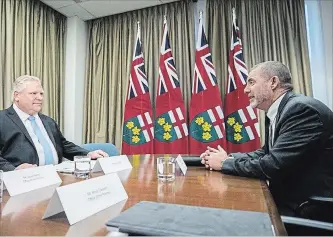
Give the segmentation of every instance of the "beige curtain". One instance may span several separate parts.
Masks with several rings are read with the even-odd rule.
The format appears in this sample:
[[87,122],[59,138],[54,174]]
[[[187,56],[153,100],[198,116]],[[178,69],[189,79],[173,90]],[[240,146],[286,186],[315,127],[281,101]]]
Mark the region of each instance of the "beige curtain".
[[167,19],[172,50],[186,106],[189,101],[191,90],[191,80],[193,72],[194,58],[195,49],[194,38],[193,8],[191,1],[181,1],[126,13],[95,20],[88,22],[88,30],[89,34],[88,43],[88,56],[86,70],[84,124],[83,132],[84,136],[84,142],[110,142],[121,148],[124,105],[127,89],[134,46],[137,30],[137,20],[141,25],[141,38],[145,63],[145,67],[149,83],[150,93],[153,106],[155,103],[160,51],[160,46],[162,38],[163,24],[163,16],[166,15]]
[[0,109],[8,108],[12,103],[11,96],[11,92],[12,82],[21,75],[28,74],[39,77],[42,81],[45,93],[45,100],[43,108],[43,112],[61,123],[63,115],[63,104],[62,100],[63,96],[64,60],[65,40],[66,18],[41,2],[34,0],[4,0],[0,2],[0,53]]
[[[216,67],[217,78],[220,78],[221,93],[224,95],[226,91],[228,58],[231,42],[232,12],[232,7],[236,8],[237,23],[240,29],[245,62],[249,69],[257,63],[269,60],[277,60],[282,62],[290,68],[293,78],[294,92],[301,93],[312,96],[312,92],[309,57],[307,45],[307,38],[305,22],[305,11],[304,0],[207,0],[207,13],[206,18],[208,38],[212,51],[213,61]],[[262,135],[264,126],[264,115],[261,111],[260,115]]]

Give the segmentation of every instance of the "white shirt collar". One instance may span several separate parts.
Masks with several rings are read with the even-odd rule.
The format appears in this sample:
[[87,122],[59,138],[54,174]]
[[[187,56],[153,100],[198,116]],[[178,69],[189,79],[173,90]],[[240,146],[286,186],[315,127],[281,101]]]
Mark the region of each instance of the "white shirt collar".
[[272,124],[275,119],[278,111],[278,109],[280,104],[286,93],[286,92],[280,96],[277,100],[275,100],[268,110],[267,115],[268,119],[269,118]]
[[[13,108],[23,122],[25,122],[31,115],[28,114],[24,112],[14,103],[13,104]],[[39,116],[36,114],[32,115],[36,118]]]

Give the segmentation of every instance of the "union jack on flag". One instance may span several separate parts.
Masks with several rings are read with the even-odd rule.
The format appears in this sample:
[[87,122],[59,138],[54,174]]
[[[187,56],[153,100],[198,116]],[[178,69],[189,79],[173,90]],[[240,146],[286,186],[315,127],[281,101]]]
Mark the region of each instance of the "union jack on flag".
[[149,92],[147,76],[146,75],[144,65],[144,60],[141,45],[139,31],[137,36],[136,43],[136,47],[134,52],[131,70],[129,83],[127,95],[127,99],[131,99],[141,94],[145,94],[145,93]]
[[184,154],[188,153],[188,132],[185,114],[185,109],[180,88],[180,84],[171,50],[166,17],[164,20],[164,27],[161,46],[158,83],[156,102],[156,111],[155,128],[154,152],[157,154],[177,154],[181,153]]
[[259,126],[257,116],[257,110],[252,108],[250,105],[248,97],[244,92],[248,75],[247,69],[243,57],[243,52],[239,29],[236,24],[236,18],[235,11],[233,8],[233,19],[231,43],[231,47],[229,55],[228,74],[228,82],[227,93],[225,99],[225,113],[226,135],[228,152],[249,152],[258,149],[260,146],[260,139]]
[[240,86],[243,90],[248,76],[247,66],[246,68],[246,66],[243,58],[243,54],[242,45],[240,37],[239,30],[238,26],[236,24],[236,20],[235,15],[233,21],[232,33],[231,44],[231,48],[229,57],[228,72],[228,84],[227,93],[229,93],[235,90]]
[[199,28],[199,38],[196,44],[196,51],[194,77],[192,89],[192,94],[195,94],[207,89],[207,88],[216,86],[217,84],[215,69],[213,64],[211,55],[210,51],[204,30],[202,23],[200,23]]
[[152,116],[152,110],[149,92],[148,81],[145,73],[144,62],[140,38],[140,28],[138,24],[138,31],[130,74],[127,95],[127,99],[125,105],[124,117],[122,151],[123,154],[149,154],[153,153],[153,144],[154,132]]
[[180,87],[180,85],[178,77],[176,70],[174,61],[171,49],[170,44],[168,33],[167,25],[166,23],[164,24],[163,41],[161,47],[160,63],[159,68],[158,94],[158,95],[162,95],[164,93],[169,92],[170,88],[172,91],[172,89]]
[[212,62],[212,58],[202,22],[202,13],[201,11],[198,32],[198,37],[196,45],[196,51],[194,75],[192,87],[192,96],[190,106],[190,154],[202,154],[207,148],[207,146],[216,147],[220,145],[224,148],[226,147],[225,140],[225,129],[222,100],[217,84],[216,73]]

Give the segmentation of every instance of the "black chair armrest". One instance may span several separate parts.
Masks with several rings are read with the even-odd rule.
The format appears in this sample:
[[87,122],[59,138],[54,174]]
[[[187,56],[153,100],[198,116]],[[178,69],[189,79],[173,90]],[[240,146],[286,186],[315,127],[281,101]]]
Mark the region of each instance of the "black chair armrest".
[[315,196],[313,196],[309,198],[311,202],[312,201],[319,202],[328,203],[332,203],[333,205],[333,198],[327,197]]
[[301,226],[325,230],[332,231],[332,235],[333,233],[333,223],[318,221],[307,219],[302,218],[285,216],[281,216],[281,218],[284,224],[288,224]]

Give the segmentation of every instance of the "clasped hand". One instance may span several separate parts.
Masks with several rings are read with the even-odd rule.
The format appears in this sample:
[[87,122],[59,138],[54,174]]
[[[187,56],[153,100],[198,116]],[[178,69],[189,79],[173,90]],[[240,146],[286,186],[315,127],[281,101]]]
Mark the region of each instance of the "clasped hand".
[[203,163],[207,169],[220,171],[222,168],[222,162],[228,158],[228,156],[225,150],[219,145],[216,149],[208,146],[206,151],[200,155],[202,165]]

